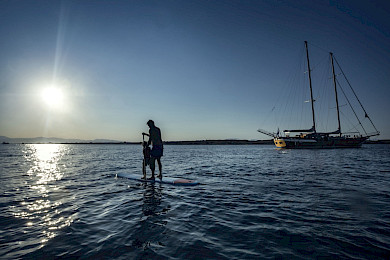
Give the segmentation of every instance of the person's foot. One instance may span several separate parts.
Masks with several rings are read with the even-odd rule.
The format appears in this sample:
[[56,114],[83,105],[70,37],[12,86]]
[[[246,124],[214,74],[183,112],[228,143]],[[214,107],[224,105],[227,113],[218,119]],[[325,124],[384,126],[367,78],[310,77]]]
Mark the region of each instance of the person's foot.
[[162,175],[160,173],[157,177],[157,178],[162,179]]
[[155,180],[155,178],[153,177],[151,177],[146,180]]

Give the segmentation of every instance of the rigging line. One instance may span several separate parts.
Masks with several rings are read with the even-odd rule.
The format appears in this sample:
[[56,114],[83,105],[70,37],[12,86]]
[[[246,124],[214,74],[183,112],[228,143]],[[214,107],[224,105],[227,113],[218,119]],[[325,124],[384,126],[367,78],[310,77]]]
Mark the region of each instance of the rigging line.
[[[306,100],[307,100],[311,101],[309,84],[309,80],[307,76],[308,75],[303,75],[302,74],[301,79],[302,84],[299,85],[301,86],[299,89],[300,93],[299,94],[300,99],[298,99],[298,101],[297,108],[301,108],[301,112],[297,115],[296,122],[299,130],[300,129],[305,129],[309,126],[308,125],[307,119],[312,117],[311,116],[308,112],[311,111],[309,107],[303,102],[301,101]],[[302,69],[305,69],[307,65],[306,61],[304,56],[303,55]]]
[[[306,125],[305,127],[303,122],[304,114],[304,105],[301,100],[306,100],[307,88],[306,90],[307,83],[306,79],[308,71],[307,70],[307,62],[305,59],[305,52],[302,52],[301,60],[300,65],[300,69],[301,73],[303,70],[303,74],[300,74],[300,82],[298,82],[297,86],[299,86],[296,93],[298,98],[294,100],[294,101],[298,101],[297,102],[296,108],[298,112],[300,108],[300,113],[296,114],[295,120],[294,121],[294,125],[299,129],[306,128]],[[295,102],[294,102],[294,106],[295,106]]]
[[367,133],[361,122],[358,117],[350,102],[343,89],[341,86],[341,85],[337,79],[336,77],[336,80],[337,84],[342,91],[342,92],[348,103],[354,114],[362,128],[366,135],[367,135]]
[[319,66],[326,66],[322,64],[325,64],[327,62],[328,58],[329,57],[325,57],[325,55],[321,56],[323,55],[320,56],[321,55],[316,55],[320,57],[318,58],[318,62],[317,62],[313,65],[311,65],[311,71],[313,71],[317,70],[318,67],[320,71],[321,67]]
[[342,69],[336,58],[334,56],[334,59],[336,62],[339,68],[342,73],[348,84],[355,96],[360,105],[365,113],[365,117],[367,117],[376,131],[377,131],[378,134],[379,132],[373,123],[371,119],[368,115],[368,114],[364,108],[362,104],[356,94],[350,83]]
[[289,121],[292,117],[292,113],[294,106],[296,98],[297,92],[301,77],[298,72],[301,71],[302,66],[304,49],[300,52],[300,61],[297,65],[293,74],[289,77],[289,81],[286,85],[287,89],[287,91],[281,93],[284,95],[284,100],[285,100],[283,108],[284,108],[283,113],[284,117],[282,120],[284,119],[283,123],[290,123]]
[[[304,93],[305,95],[305,83],[306,78],[305,73],[301,74],[297,74],[299,75],[298,79],[300,81],[295,85],[297,86],[293,102],[293,106],[292,109],[297,108],[297,111],[300,107],[300,113],[296,114],[295,115],[295,120],[293,120],[294,124],[300,127],[302,127],[303,123],[303,105],[300,101],[305,98]],[[305,60],[305,49],[302,48],[300,64],[300,72],[304,71],[305,65],[306,65]],[[289,112],[292,113],[292,110]],[[302,78],[303,80],[304,82],[302,82]],[[293,125],[292,121],[291,124]],[[293,119],[292,116],[291,119]]]
[[330,51],[331,53],[331,51],[325,49],[317,45],[310,43],[308,43],[308,44],[317,48],[327,53],[327,55]]
[[[331,66],[326,66],[325,69],[321,70],[322,71],[319,83],[320,88],[319,88],[317,100],[319,100],[318,107],[320,108],[315,111],[319,111],[318,115],[318,119],[320,117],[325,118],[326,113],[327,115],[327,120],[324,124],[324,120],[319,120],[319,124],[327,131],[331,131],[328,129],[329,123],[329,109],[325,109],[327,108],[326,104],[327,100],[329,104],[328,92],[329,88],[327,87],[329,83],[328,75],[330,74],[329,71],[330,67]],[[329,57],[327,58],[328,62],[328,65],[329,65]],[[325,58],[324,61],[322,62],[325,66]]]
[[[351,129],[355,129],[360,135],[360,132],[358,128],[357,127],[359,124],[354,125],[342,111],[340,111],[340,112],[345,119],[350,123],[352,127],[346,131],[346,133],[351,131]],[[366,134],[367,136],[367,133]]]
[[261,126],[265,125],[265,124],[271,116],[275,109],[275,106],[273,106],[273,108],[269,111],[271,112],[267,113],[267,115],[263,121],[261,125]]
[[330,125],[330,119],[334,119],[334,110],[331,111],[329,108],[333,104],[335,97],[333,96],[335,92],[331,91],[333,88],[332,80],[331,82],[332,77],[329,77],[329,75],[332,75],[331,58],[328,54],[328,63],[326,69],[326,74],[324,74],[324,80],[323,78],[324,84],[324,86],[328,86],[324,88],[326,90],[324,94],[325,94],[327,102],[328,109],[327,110],[327,125]]
[[277,127],[281,122],[286,122],[282,115],[286,115],[287,107],[288,107],[292,96],[295,91],[294,87],[297,81],[298,75],[298,71],[302,71],[301,66],[302,68],[302,61],[304,52],[304,48],[303,46],[298,54],[298,57],[300,61],[295,67],[294,72],[290,71],[287,78],[283,84],[283,86],[281,90],[274,100],[276,100],[272,109],[271,113],[274,112],[274,120]]

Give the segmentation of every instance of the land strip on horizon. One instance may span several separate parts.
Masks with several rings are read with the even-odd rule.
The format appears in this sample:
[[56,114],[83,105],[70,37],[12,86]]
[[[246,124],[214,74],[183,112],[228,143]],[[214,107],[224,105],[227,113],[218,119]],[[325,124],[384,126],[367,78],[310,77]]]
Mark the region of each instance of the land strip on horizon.
[[[87,140],[75,139],[49,138],[42,137],[30,138],[9,138],[4,136],[0,136],[0,143],[5,144],[70,144],[131,144],[138,145],[143,142],[138,142],[120,141],[104,139]],[[256,145],[273,144],[273,139],[263,140],[250,140],[228,139],[223,139],[221,140],[204,140],[182,141],[164,141],[164,145]],[[384,139],[382,140],[369,140],[364,143],[371,144],[390,144],[390,139]]]

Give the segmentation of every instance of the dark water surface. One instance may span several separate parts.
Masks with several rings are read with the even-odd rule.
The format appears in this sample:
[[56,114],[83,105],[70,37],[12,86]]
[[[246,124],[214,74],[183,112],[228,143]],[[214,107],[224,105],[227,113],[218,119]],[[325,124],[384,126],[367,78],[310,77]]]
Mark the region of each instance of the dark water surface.
[[165,176],[193,179],[203,184],[195,187],[180,187],[164,184],[145,184],[126,179],[116,178],[115,174],[123,171],[141,174],[142,158],[141,147],[132,145],[14,145],[0,145],[0,227],[0,258],[39,258],[168,259],[228,259],[301,258],[389,259],[390,253],[390,145],[365,145],[360,149],[320,150],[277,150],[268,145],[240,146],[165,146],[163,164]]

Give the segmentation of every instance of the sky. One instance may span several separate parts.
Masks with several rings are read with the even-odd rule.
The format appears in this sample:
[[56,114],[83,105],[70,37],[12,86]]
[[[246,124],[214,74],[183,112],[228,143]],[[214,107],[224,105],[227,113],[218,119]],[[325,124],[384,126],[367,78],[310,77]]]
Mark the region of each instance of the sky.
[[[146,123],[150,118],[161,128],[163,140],[245,139],[254,140],[270,138],[257,132],[258,127],[273,132],[284,124],[273,118],[274,108],[286,102],[278,99],[287,93],[292,71],[296,70],[305,41],[309,42],[309,53],[324,53],[333,52],[381,135],[378,139],[390,139],[390,101],[390,3],[386,1],[284,1],[280,0],[248,1],[71,1],[36,1],[0,0],[0,135],[13,138],[30,137],[50,137],[88,139],[109,139],[125,141],[139,141],[148,129]],[[60,94],[48,94],[48,88],[56,89]]]

